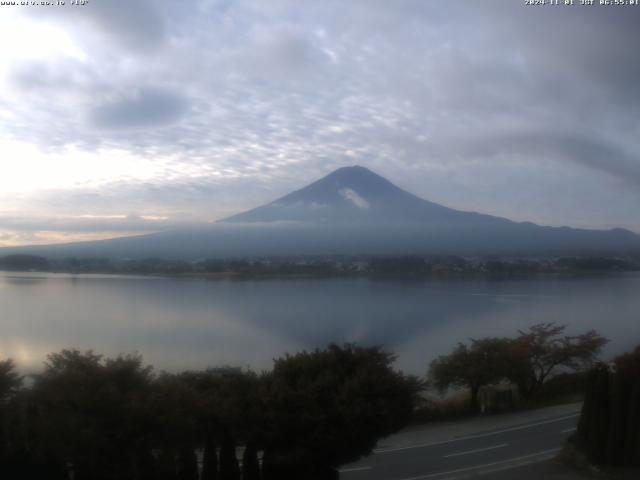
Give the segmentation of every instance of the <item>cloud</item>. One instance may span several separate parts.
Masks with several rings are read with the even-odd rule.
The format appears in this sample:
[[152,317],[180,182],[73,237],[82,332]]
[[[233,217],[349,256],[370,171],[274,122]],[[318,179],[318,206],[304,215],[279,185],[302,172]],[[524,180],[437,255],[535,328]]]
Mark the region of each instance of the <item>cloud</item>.
[[[640,66],[635,59],[633,49],[625,47],[640,42],[640,32],[637,28],[640,12],[636,9],[624,9],[603,7],[589,8],[564,8],[553,12],[540,10],[527,12],[518,5],[496,7],[491,13],[506,21],[497,22],[494,34],[504,38],[507,34],[514,42],[510,49],[519,48],[539,74],[555,79],[556,88],[564,89],[561,83],[570,81],[569,89],[579,92],[592,84],[607,93],[607,97],[639,99],[637,88],[632,88],[640,77]],[[555,45],[552,49],[547,48],[541,38]],[[597,103],[601,99],[591,98]]]
[[595,136],[587,136],[573,133],[564,135],[560,132],[541,132],[541,134],[522,139],[515,138],[511,141],[517,142],[523,139],[520,151],[534,152],[538,151],[543,155],[550,157],[558,154],[568,160],[606,173],[636,187],[640,187],[640,160],[638,156],[631,155],[619,146]]
[[97,2],[89,8],[84,9],[90,19],[107,35],[118,40],[128,47],[133,49],[152,50],[161,48],[165,39],[165,30],[164,19],[158,9],[150,0],[108,0]]
[[135,213],[121,214],[89,214],[58,216],[49,215],[45,216],[14,216],[0,215],[0,247],[31,244],[43,244],[95,240],[163,231],[206,227],[211,223],[195,220],[190,218],[172,217],[164,215],[143,215]]
[[352,189],[349,188],[339,189],[339,194],[344,198],[349,201],[354,205],[359,208],[364,209],[368,209],[370,206],[369,202],[362,197],[356,192]]
[[[69,4],[63,8],[34,8],[28,9],[28,15],[38,19],[52,20],[82,34],[92,47],[97,47],[101,42],[107,49],[115,45],[124,48],[129,52],[146,54],[157,51],[163,47],[167,38],[167,32],[165,16],[167,12],[167,2],[162,0],[155,2],[148,0],[102,0],[78,7]],[[184,3],[192,3],[188,0]]]
[[483,131],[481,135],[469,137],[453,150],[457,155],[479,159],[508,158],[514,161],[531,158],[548,161],[568,162],[606,174],[633,187],[640,187],[640,160],[623,147],[594,133],[589,135],[574,131],[540,127],[527,129],[515,128],[505,132],[495,133]]
[[142,215],[134,213],[127,214],[107,214],[64,216],[26,217],[0,216],[0,230],[12,230],[26,232],[51,231],[82,233],[101,232],[146,232],[184,228],[193,228],[206,225],[206,222],[197,222],[173,218],[163,215]]
[[128,92],[98,106],[93,109],[90,114],[91,123],[99,128],[112,129],[125,129],[167,125],[176,121],[186,112],[188,105],[186,99],[176,93],[155,88],[140,88]]
[[[383,0],[307,2],[276,0],[270,2],[189,0],[184,2],[106,0],[75,9],[34,9],[23,22],[38,19],[29,32],[46,31],[47,55],[20,55],[0,33],[0,137],[36,147],[67,171],[54,175],[49,164],[23,160],[34,171],[43,171],[30,195],[1,201],[29,213],[116,214],[133,210],[143,215],[187,215],[207,221],[268,202],[339,167],[356,163],[367,165],[420,195],[458,208],[477,209],[554,224],[615,225],[639,228],[634,208],[640,201],[639,92],[640,69],[633,46],[640,41],[640,9],[595,7],[528,8],[502,1],[433,3],[416,0],[390,2]],[[29,185],[29,171],[3,163],[3,185]],[[86,152],[78,169],[61,158],[70,150]],[[100,182],[89,179],[93,159]],[[47,187],[47,176],[55,177],[58,184]],[[591,205],[589,216],[581,212],[581,205]],[[595,208],[594,191],[604,205]],[[119,168],[96,168],[112,162]]]

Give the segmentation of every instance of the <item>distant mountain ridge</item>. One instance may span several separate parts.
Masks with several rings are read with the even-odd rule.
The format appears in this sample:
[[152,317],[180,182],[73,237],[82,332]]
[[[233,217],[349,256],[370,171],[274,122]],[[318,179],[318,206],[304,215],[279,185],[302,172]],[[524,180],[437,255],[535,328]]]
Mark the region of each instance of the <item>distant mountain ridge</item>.
[[594,230],[539,226],[529,222],[519,223],[500,217],[451,209],[418,197],[398,187],[384,178],[361,166],[343,167],[313,183],[265,205],[232,216],[201,229],[162,232],[134,237],[61,245],[0,249],[0,255],[19,252],[51,256],[91,256],[136,258],[152,256],[183,259],[307,255],[511,255],[527,256],[597,254],[640,254],[640,236],[624,229]]

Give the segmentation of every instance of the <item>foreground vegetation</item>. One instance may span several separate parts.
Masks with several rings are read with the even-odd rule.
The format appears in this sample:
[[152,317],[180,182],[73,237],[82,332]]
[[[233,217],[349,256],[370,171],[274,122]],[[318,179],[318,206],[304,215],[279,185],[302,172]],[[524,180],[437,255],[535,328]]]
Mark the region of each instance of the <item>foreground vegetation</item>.
[[[429,382],[442,391],[454,387],[465,389],[469,392],[467,406],[457,408],[457,413],[481,411],[479,392],[484,388],[494,387],[498,384],[514,387],[522,402],[529,403],[568,391],[578,393],[584,401],[576,433],[570,439],[570,447],[563,453],[571,458],[571,464],[581,463],[588,468],[592,465],[620,467],[640,467],[640,346],[630,353],[619,355],[609,363],[599,361],[599,354],[607,340],[593,330],[577,335],[565,335],[565,326],[552,323],[539,323],[513,337],[490,337],[471,340],[469,344],[460,343],[448,354],[439,357],[432,362],[428,374]],[[427,410],[419,413],[424,420],[437,418]]]
[[428,375],[431,384],[443,392],[451,387],[466,388],[470,393],[470,411],[477,412],[481,410],[479,395],[483,388],[500,384],[508,386],[514,385],[521,400],[530,401],[534,399],[550,380],[562,378],[570,381],[576,377],[571,375],[588,369],[595,363],[602,348],[608,341],[594,330],[578,335],[565,335],[566,326],[551,322],[533,325],[525,331],[519,331],[516,337],[490,337],[471,340],[469,344],[459,343],[449,354],[438,357],[431,363]]
[[49,355],[42,371],[23,379],[12,360],[0,361],[0,473],[2,479],[101,480],[282,480],[294,479],[319,480],[338,478],[337,467],[371,453],[378,440],[398,430],[412,420],[437,418],[421,394],[426,383],[444,390],[454,387],[469,390],[466,412],[480,411],[481,390],[498,385],[511,385],[525,403],[570,387],[574,392],[587,393],[579,428],[573,442],[595,462],[623,465],[640,465],[640,346],[631,354],[619,356],[610,367],[598,362],[598,354],[607,341],[595,331],[566,336],[563,324],[539,323],[513,337],[489,337],[458,344],[450,353],[433,360],[425,383],[392,369],[394,356],[377,347],[364,348],[349,344],[276,358],[272,371],[259,374],[229,367],[176,373],[156,372],[137,355],[107,358],[89,351],[65,350]]
[[[95,480],[224,480],[279,479],[337,479],[336,467],[370,453],[377,440],[403,427],[412,412],[420,385],[416,379],[402,375],[391,367],[394,357],[378,348],[330,345],[327,349],[288,355],[276,360],[271,371],[260,374],[232,369],[217,369],[157,374],[137,356],[103,357],[93,353],[67,350],[49,355],[43,371],[25,382],[9,360],[0,363],[0,464],[2,479]],[[243,451],[242,471],[235,452],[240,445]]]
[[589,372],[586,396],[576,434],[571,439],[572,443],[585,454],[590,461],[599,465],[628,466],[640,467],[640,345],[633,352],[618,356],[611,365],[600,364]]

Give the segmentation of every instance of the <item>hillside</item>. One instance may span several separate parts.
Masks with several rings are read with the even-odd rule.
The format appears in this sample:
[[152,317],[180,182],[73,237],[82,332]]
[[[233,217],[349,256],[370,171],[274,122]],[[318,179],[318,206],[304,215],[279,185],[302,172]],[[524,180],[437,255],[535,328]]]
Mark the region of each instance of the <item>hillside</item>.
[[339,169],[314,183],[265,205],[233,216],[201,229],[162,232],[142,236],[62,245],[0,249],[0,254],[20,252],[50,256],[87,256],[192,258],[280,255],[334,255],[347,254],[366,255],[447,254],[470,255],[542,255],[621,254],[640,252],[640,236],[626,230],[588,230],[565,227],[546,227],[527,222],[518,223],[507,219],[478,213],[454,210],[418,197],[396,186],[384,178],[363,167],[354,166]]

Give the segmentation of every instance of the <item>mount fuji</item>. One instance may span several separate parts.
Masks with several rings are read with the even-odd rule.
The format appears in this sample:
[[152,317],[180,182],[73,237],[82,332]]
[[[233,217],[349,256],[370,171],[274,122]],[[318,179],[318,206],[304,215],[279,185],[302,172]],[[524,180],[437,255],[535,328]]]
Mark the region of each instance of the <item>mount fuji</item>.
[[338,169],[318,181],[267,204],[216,222],[210,226],[195,230],[168,231],[133,237],[61,245],[0,249],[0,253],[20,252],[54,256],[158,257],[191,259],[204,258],[309,255],[421,255],[446,254],[469,255],[523,255],[627,254],[640,252],[640,236],[624,229],[594,230],[541,226],[528,222],[516,222],[500,217],[451,209],[418,197],[396,186],[384,178],[360,165]]
[[353,166],[338,169],[325,177],[303,188],[261,207],[233,216],[222,221],[229,223],[282,222],[293,222],[322,225],[385,225],[466,224],[482,222],[493,223],[509,222],[501,218],[454,210],[420,198],[396,186],[384,178],[361,166]]

